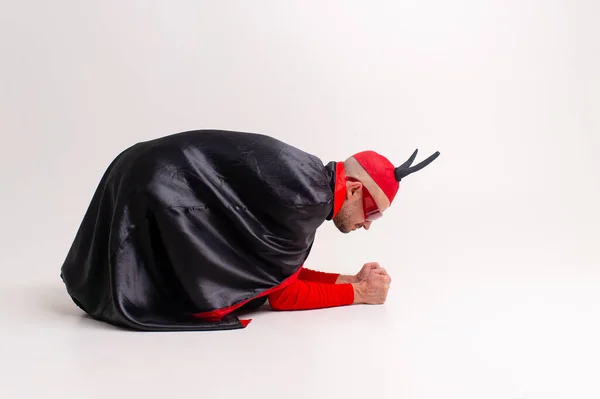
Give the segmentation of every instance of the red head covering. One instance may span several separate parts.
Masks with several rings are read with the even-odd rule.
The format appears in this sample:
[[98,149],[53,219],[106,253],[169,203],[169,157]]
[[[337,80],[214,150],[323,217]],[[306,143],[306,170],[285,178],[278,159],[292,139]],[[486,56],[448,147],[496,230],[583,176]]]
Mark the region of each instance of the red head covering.
[[371,194],[378,207],[380,212],[384,212],[392,203],[399,189],[399,184],[402,178],[421,169],[426,166],[439,156],[439,152],[435,153],[425,160],[414,166],[410,166],[416,157],[417,149],[406,162],[397,168],[384,156],[374,151],[368,150],[353,155],[344,162],[346,176],[359,180]]

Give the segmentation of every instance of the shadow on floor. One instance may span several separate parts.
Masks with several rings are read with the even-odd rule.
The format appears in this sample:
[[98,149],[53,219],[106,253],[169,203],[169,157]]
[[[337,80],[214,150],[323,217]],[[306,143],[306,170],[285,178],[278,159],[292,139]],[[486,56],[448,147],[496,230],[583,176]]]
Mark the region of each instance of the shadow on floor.
[[94,319],[80,309],[72,300],[66,291],[63,285],[59,284],[49,284],[44,286],[36,287],[35,291],[29,295],[35,306],[41,312],[46,314],[54,320],[58,319],[62,319],[69,323],[77,323],[84,327],[100,328],[112,330],[127,331],[128,330]]
[[[81,310],[71,299],[65,289],[61,284],[47,284],[49,285],[39,286],[26,296],[31,300],[33,306],[53,320],[62,319],[70,323],[75,322],[80,324],[85,327],[101,328],[124,331],[135,331],[120,327],[111,325],[105,322],[96,320]],[[233,313],[234,315],[242,319],[253,318],[266,313],[273,312],[267,302],[261,305],[245,307]]]

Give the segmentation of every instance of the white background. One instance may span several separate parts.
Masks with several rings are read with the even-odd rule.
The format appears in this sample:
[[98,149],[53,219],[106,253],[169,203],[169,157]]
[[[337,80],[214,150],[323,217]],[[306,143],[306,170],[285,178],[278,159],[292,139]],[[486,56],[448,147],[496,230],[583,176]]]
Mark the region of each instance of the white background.
[[[0,5],[1,262],[0,323],[0,398],[211,397],[471,399],[583,399],[600,397],[600,24],[599,1],[220,1],[1,1]],[[369,230],[342,236],[329,222],[321,228],[307,268],[354,274],[366,261],[379,261],[394,278],[388,301],[384,306],[355,306],[306,312],[258,312],[246,330],[212,333],[129,333],[85,319],[66,295],[59,277],[60,267],[95,188],[107,165],[121,150],[137,142],[177,132],[207,127],[267,133],[317,155],[326,163],[365,149],[378,150],[399,165],[418,147],[418,161],[439,149],[441,156],[427,168],[405,179],[393,207]]]

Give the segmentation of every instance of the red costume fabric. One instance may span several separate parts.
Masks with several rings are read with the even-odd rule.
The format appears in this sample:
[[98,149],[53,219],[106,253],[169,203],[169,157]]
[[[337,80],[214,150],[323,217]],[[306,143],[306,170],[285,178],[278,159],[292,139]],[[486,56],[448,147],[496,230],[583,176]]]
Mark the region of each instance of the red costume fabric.
[[349,305],[354,302],[354,290],[352,284],[347,283],[339,284],[335,284],[340,274],[332,273],[328,273],[302,268],[297,278],[294,282],[279,290],[275,291],[268,295],[268,299],[271,307],[276,310],[304,310]]
[[[267,296],[270,306],[276,310],[305,310],[349,305],[354,302],[354,289],[351,283],[336,284],[339,274],[316,271],[302,267],[291,277],[278,287],[273,288],[258,296]],[[244,305],[247,301],[230,307],[211,312],[195,314],[194,316],[208,321],[216,321]],[[251,319],[240,320],[244,327],[250,323]]]

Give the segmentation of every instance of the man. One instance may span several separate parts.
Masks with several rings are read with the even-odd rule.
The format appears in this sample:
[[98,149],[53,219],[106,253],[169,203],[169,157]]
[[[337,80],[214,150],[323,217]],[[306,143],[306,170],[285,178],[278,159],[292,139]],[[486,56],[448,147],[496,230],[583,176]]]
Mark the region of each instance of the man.
[[218,330],[244,328],[249,321],[237,318],[236,311],[259,307],[268,300],[272,308],[279,310],[312,309],[361,303],[380,304],[385,301],[391,280],[383,268],[374,263],[366,264],[355,277],[315,271],[302,267],[312,248],[317,228],[329,219],[344,233],[370,226],[392,203],[402,178],[424,167],[438,156],[439,152],[413,167],[416,150],[406,163],[397,168],[384,157],[372,151],[358,153],[344,161],[324,164],[316,157],[278,140],[261,134],[226,131],[205,130],[184,132],[137,144],[120,153],[109,166],[100,182],[61,269],[61,276],[71,297],[80,308],[94,318],[116,325],[145,331]]

